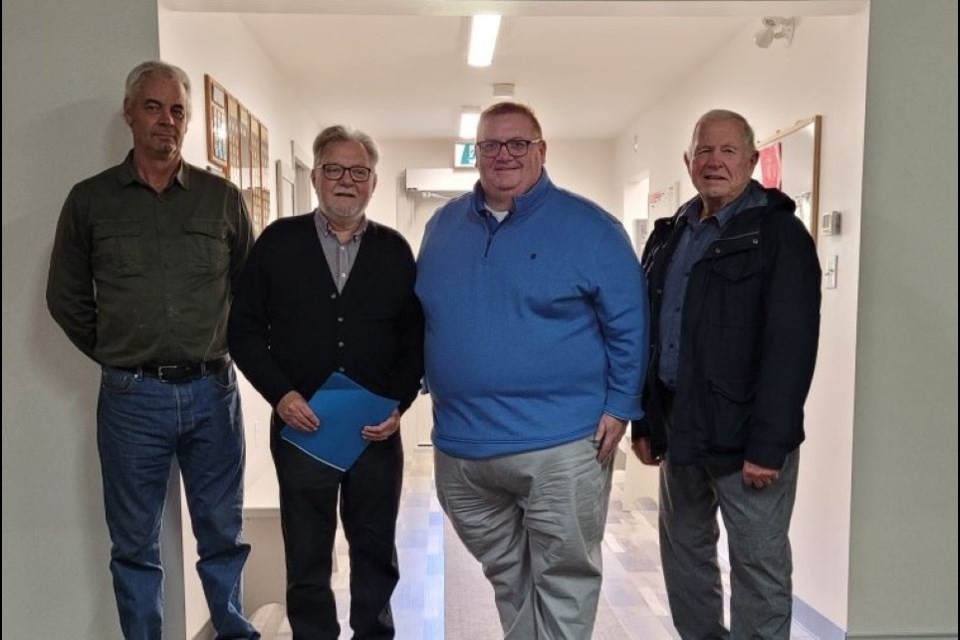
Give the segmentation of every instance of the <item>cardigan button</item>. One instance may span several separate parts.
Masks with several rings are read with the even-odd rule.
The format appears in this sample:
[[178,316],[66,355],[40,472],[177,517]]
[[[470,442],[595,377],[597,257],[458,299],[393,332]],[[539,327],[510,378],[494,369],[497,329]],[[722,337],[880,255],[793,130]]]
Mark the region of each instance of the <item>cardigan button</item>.
[[338,347],[342,348],[343,346],[344,348],[344,343],[345,342],[342,341],[338,342]]
[[331,293],[330,296],[331,299],[335,299],[337,298],[337,294],[335,293]]
[[341,366],[337,368],[341,373],[345,372],[345,367]]
[[342,317],[338,317],[337,320],[338,323],[342,323],[344,320],[344,318]]

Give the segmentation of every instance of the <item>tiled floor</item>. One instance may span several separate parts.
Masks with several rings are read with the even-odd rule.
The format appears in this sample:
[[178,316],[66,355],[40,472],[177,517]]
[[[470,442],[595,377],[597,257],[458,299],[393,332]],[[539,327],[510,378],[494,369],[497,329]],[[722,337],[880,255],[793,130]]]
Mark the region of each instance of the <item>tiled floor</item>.
[[[433,488],[432,449],[419,449],[407,452],[397,540],[401,579],[393,599],[393,608],[399,639],[404,640],[484,640],[499,637],[499,626],[490,588],[476,563],[467,553],[445,522]],[[670,620],[660,567],[656,525],[657,511],[654,501],[641,499],[628,510],[623,503],[622,472],[616,472],[604,542],[604,578],[594,640],[664,639],[677,637]],[[349,591],[347,546],[342,534],[338,534],[336,549],[339,570],[333,581],[344,637],[349,637],[348,611]],[[255,621],[264,632],[264,640],[285,640],[292,637],[280,606],[262,609]],[[795,626],[792,638],[810,639],[803,629]],[[723,575],[725,590],[729,591],[727,572]]]

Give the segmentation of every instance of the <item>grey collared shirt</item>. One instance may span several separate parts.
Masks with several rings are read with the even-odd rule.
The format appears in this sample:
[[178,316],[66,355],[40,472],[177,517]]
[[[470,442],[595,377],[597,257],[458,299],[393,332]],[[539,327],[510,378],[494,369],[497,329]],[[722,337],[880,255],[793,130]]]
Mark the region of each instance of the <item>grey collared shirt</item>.
[[331,227],[327,219],[318,208],[313,216],[319,240],[325,256],[330,272],[339,292],[343,290],[354,264],[362,240],[362,236],[368,226],[368,220],[364,217],[347,242],[342,244]]
[[755,181],[751,181],[741,195],[712,215],[700,220],[701,201],[698,197],[690,203],[677,219],[678,233],[682,234],[670,262],[666,277],[659,321],[660,352],[658,376],[667,387],[672,389],[676,387],[679,360],[683,305],[690,272],[696,262],[701,259],[710,245],[720,237],[723,229],[734,216],[746,209],[766,204],[766,195]]

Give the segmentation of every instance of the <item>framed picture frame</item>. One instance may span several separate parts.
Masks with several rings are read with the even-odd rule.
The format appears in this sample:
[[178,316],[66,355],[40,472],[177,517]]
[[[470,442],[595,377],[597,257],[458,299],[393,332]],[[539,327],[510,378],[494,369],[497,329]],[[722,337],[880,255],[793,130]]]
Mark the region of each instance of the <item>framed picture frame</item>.
[[796,202],[795,216],[799,217],[816,242],[818,232],[820,145],[822,116],[815,116],[797,121],[794,125],[777,131],[774,135],[758,141],[757,146],[761,159],[767,158],[767,168],[759,161],[754,172],[754,178],[764,183],[779,182],[778,188]]
[[227,106],[227,94],[223,87],[214,81],[209,75],[205,74],[205,95],[207,139],[207,147],[208,159],[211,164],[223,168],[228,167],[228,129]]
[[241,189],[241,177],[240,130],[240,106],[238,101],[231,95],[227,93],[227,121],[229,180]]

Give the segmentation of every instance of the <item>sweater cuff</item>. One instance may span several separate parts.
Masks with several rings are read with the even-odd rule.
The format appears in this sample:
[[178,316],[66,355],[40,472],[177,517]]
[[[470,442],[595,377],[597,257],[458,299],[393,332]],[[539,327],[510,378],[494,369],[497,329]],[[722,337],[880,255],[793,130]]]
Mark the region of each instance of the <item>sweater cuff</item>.
[[778,445],[763,443],[758,443],[754,442],[748,444],[744,457],[745,460],[765,468],[772,469],[781,469],[784,463],[786,456],[791,452]]
[[287,383],[273,385],[270,390],[265,390],[264,397],[269,403],[274,411],[281,399],[288,393],[295,390],[292,386]]
[[603,412],[611,416],[627,421],[642,418],[644,413],[641,407],[641,395],[624,394],[613,390],[608,389],[605,404],[603,408]]

